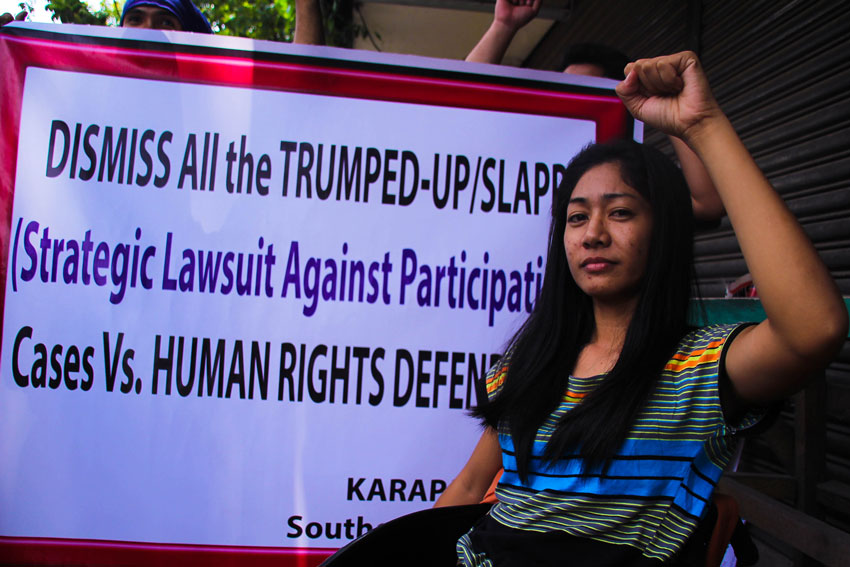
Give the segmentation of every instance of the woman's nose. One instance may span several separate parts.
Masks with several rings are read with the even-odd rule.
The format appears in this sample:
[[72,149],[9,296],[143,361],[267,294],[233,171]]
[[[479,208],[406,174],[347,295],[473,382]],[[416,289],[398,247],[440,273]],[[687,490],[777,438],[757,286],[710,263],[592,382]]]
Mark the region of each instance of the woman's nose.
[[586,227],[583,244],[586,248],[590,248],[600,246],[605,246],[610,243],[609,234],[603,218],[595,217],[591,217]]

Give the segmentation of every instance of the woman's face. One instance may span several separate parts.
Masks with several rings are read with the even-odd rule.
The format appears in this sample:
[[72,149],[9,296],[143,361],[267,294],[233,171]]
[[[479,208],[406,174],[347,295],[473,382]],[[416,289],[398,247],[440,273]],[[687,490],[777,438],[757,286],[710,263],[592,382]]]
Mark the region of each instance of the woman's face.
[[653,223],[651,207],[647,200],[622,180],[619,164],[606,163],[591,168],[580,179],[572,193],[568,206],[564,242],[569,269],[579,288],[595,300],[606,301],[620,301],[635,297],[646,268]]

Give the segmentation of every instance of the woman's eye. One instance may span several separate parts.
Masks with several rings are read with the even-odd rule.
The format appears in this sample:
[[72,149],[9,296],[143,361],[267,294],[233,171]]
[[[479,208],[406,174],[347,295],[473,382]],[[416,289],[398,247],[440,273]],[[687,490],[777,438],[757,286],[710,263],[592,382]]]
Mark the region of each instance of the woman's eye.
[[634,215],[632,211],[627,209],[615,209],[611,214],[612,217],[624,219],[633,217]]
[[575,213],[568,215],[567,219],[568,223],[573,224],[579,223],[584,221],[588,217],[583,213]]
[[160,23],[160,29],[167,29],[176,30],[178,26],[176,22],[171,18],[163,18]]

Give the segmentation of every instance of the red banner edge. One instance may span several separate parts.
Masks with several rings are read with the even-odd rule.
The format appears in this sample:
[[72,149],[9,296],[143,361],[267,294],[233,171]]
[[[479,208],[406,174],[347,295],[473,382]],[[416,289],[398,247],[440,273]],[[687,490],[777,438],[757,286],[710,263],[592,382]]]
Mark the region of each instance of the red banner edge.
[[142,543],[119,541],[13,537],[0,536],[0,564],[39,565],[66,565],[70,564],[142,566],[155,565],[180,565],[184,567],[214,567],[236,565],[251,567],[279,566],[288,567],[315,567],[334,553],[335,549],[317,548],[255,547]]

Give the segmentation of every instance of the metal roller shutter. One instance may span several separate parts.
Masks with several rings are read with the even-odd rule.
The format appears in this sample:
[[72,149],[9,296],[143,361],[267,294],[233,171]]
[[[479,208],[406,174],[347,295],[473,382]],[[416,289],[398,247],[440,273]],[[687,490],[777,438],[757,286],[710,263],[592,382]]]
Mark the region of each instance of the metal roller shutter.
[[[611,45],[638,59],[690,48],[698,51],[718,99],[762,170],[800,221],[846,296],[850,295],[850,96],[850,1],[759,0],[740,2],[717,0],[679,2],[662,0],[645,2],[575,0],[569,21],[556,24],[527,60],[526,66],[556,70],[564,48],[571,43],[594,41]],[[850,531],[850,342],[827,371],[826,469],[817,494],[823,518],[840,529]],[[697,271],[701,292],[705,297],[723,297],[726,285],[748,271],[727,218],[715,229],[699,234],[696,241]],[[746,466],[761,472],[788,472],[789,456],[776,458],[764,439],[748,447]],[[645,140],[672,155],[672,150],[662,133],[648,131]],[[790,429],[791,403],[776,429]]]

